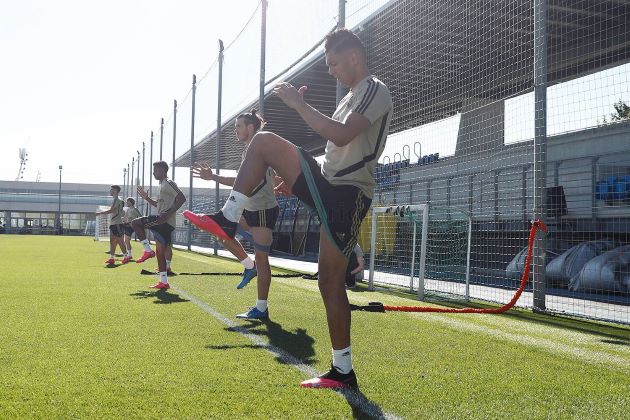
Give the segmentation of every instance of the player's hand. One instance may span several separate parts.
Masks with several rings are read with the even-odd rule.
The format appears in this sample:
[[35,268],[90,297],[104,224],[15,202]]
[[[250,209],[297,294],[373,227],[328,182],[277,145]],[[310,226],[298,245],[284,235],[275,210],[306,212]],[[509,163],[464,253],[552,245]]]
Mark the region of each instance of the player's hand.
[[149,196],[147,191],[145,191],[143,187],[138,186],[137,189],[138,194],[144,199],[146,200]]
[[292,191],[290,187],[280,177],[275,177],[274,180],[278,179],[281,181],[276,183],[277,185],[274,189],[273,191],[275,195],[290,196],[292,195]]
[[215,180],[215,176],[212,170],[207,163],[195,163],[192,169],[193,173],[193,177],[211,181]]
[[307,86],[303,86],[297,89],[291,84],[286,82],[282,82],[275,86],[273,90],[273,94],[277,95],[285,104],[291,108],[295,109],[299,108],[305,104],[304,95],[307,89]]

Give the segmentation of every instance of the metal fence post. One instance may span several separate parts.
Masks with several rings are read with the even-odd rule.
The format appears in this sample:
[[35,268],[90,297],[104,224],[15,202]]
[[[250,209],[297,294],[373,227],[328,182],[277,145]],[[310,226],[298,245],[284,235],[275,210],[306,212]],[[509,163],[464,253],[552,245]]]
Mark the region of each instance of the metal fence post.
[[174,100],[173,117],[173,138],[172,142],[173,146],[172,151],[172,169],[171,178],[174,182],[175,178],[175,174],[176,146],[176,138],[177,116],[177,100]]
[[[196,76],[197,75],[193,74],[192,89],[192,101],[191,124],[190,151],[189,179],[189,188],[188,209],[193,212],[193,171],[192,171],[194,163],[194,147],[195,125],[195,112],[196,90]],[[192,224],[188,223],[188,230],[187,249],[191,251],[192,235]]]
[[[153,158],[153,139],[154,139],[153,135],[153,131],[151,131],[150,144],[150,152],[149,167],[152,168]],[[149,193],[151,196],[153,195],[152,190],[152,171],[150,171],[149,178]],[[151,205],[147,203],[147,215],[151,215]]]
[[[534,219],[539,219],[545,221],[546,191],[546,113],[547,100],[546,96],[547,80],[547,0],[535,0],[534,5],[534,92],[535,114],[534,151]],[[546,293],[545,274],[545,239],[543,235],[536,239],[533,255],[533,305],[535,310],[546,310],[545,297]]]
[[266,71],[266,25],[268,0],[262,0],[261,25],[261,40],[260,63],[259,102],[259,114],[264,117],[264,94]]
[[[215,163],[217,176],[220,172],[221,134],[221,128],[222,120],[221,116],[222,94],[222,77],[224,54],[224,48],[223,41],[219,39],[219,52],[218,63],[219,67],[218,72],[218,93],[217,116],[216,145],[216,156]],[[215,211],[219,211],[220,190],[218,181],[216,182],[215,191]],[[214,255],[217,255],[218,251],[218,242],[215,238],[214,243]]]

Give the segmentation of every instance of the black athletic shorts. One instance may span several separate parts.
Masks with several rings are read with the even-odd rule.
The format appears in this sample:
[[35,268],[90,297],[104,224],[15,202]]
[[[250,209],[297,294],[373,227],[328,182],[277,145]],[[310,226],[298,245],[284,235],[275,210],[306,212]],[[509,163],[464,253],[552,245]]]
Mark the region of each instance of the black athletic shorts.
[[124,236],[123,224],[115,224],[114,225],[110,225],[109,228],[110,232],[113,236],[120,237]]
[[157,224],[155,223],[159,217],[158,215],[152,215],[140,218],[144,227],[150,229],[153,233],[156,241],[158,241],[164,245],[168,246],[172,244],[172,232],[176,229],[167,223]]
[[302,172],[296,180],[291,191],[303,202],[310,207],[315,209],[322,225],[329,236],[337,245],[340,251],[348,258],[352,252],[357,241],[360,225],[370,207],[372,200],[365,195],[360,188],[349,185],[333,185],[322,176],[320,166],[311,155],[302,149],[298,148]]
[[122,227],[123,231],[126,236],[133,236],[131,235],[135,232],[134,231],[132,227],[131,224],[127,223],[126,223],[122,225]]
[[275,205],[275,207],[263,210],[254,211],[244,210],[243,215],[247,223],[251,227],[265,227],[274,230],[279,214],[279,207]]

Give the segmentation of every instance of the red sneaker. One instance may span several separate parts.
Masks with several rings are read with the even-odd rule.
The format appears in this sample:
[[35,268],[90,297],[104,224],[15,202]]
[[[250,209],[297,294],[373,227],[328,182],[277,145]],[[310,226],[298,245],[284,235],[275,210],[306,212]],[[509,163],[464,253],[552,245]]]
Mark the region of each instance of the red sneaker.
[[182,213],[184,217],[197,227],[214,235],[220,239],[228,240],[233,239],[236,233],[237,223],[231,221],[226,219],[221,211],[210,215],[204,215],[196,214],[187,210]]
[[170,287],[171,286],[167,283],[157,282],[159,283],[157,283],[153,285],[149,286],[150,288],[163,289],[169,289]]
[[115,264],[115,259],[113,258],[111,258],[105,261],[106,266],[107,265],[111,265]]
[[136,263],[141,263],[150,258],[156,257],[155,256],[155,252],[153,251],[144,251],[141,257],[136,260]]
[[122,259],[121,263],[124,264],[126,264],[132,261],[132,258],[127,256],[126,256]]

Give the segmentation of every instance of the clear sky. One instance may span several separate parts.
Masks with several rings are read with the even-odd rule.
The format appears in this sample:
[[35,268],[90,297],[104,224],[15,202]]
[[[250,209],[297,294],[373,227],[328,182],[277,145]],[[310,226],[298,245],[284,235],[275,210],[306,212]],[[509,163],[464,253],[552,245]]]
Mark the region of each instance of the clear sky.
[[[216,127],[216,63],[218,38],[224,39],[225,47],[223,116],[228,117],[258,95],[260,32],[258,11],[251,24],[241,31],[259,5],[260,0],[205,1],[201,0],[143,0],[98,2],[91,0],[0,0],[0,56],[2,60],[0,83],[0,180],[15,180],[19,167],[19,148],[26,148],[29,154],[23,180],[35,181],[40,171],[42,181],[58,182],[58,166],[63,164],[63,182],[105,183],[123,183],[123,169],[141,147],[143,140],[148,144],[152,129],[157,143],[161,116],[166,119],[164,157],[170,163],[173,98],[179,101],[176,156],[189,149],[191,77],[194,72],[200,81],[197,91],[196,142]],[[551,87],[548,92],[548,133],[552,135],[595,126],[600,118],[613,112],[612,104],[620,99],[630,103],[630,65],[623,65]],[[267,80],[299,57],[335,25],[338,0],[269,0],[267,27]],[[460,117],[456,116],[390,136],[382,159],[393,159],[409,144],[412,157],[414,142],[422,143],[422,155],[434,153],[447,156],[454,152]],[[533,94],[526,94],[506,101],[505,130],[506,143],[520,141],[533,137]],[[387,0],[347,0],[347,27],[353,27]],[[175,179],[182,187],[188,184],[188,169],[179,168]]]
[[35,181],[39,170],[42,181],[58,181],[58,166],[63,165],[63,182],[122,183],[124,163],[131,160],[142,141],[148,141],[151,129],[159,128],[160,117],[167,117],[172,110],[173,99],[182,99],[190,88],[192,73],[202,76],[216,57],[218,39],[233,40],[258,5],[258,0],[205,1],[117,0],[102,2],[82,0],[0,0],[0,55],[2,62],[0,85],[0,180],[14,180],[19,168],[19,147],[25,147],[30,154],[23,180]]

